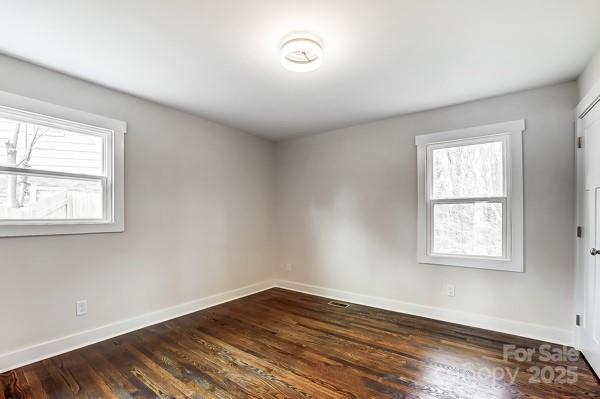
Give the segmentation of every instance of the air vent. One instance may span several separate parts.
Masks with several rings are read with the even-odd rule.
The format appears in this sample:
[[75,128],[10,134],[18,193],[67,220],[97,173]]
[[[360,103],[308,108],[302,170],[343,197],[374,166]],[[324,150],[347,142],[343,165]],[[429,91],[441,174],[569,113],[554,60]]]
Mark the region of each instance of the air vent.
[[349,304],[339,302],[335,301],[332,301],[328,302],[329,305],[334,306],[341,308],[345,308],[349,307]]

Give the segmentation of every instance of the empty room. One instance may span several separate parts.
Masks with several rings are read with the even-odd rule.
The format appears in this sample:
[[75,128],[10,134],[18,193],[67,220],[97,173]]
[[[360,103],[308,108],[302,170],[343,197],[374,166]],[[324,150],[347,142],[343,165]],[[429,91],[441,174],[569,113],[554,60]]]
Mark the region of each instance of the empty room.
[[209,398],[423,399],[600,398],[600,0],[0,0],[0,399]]

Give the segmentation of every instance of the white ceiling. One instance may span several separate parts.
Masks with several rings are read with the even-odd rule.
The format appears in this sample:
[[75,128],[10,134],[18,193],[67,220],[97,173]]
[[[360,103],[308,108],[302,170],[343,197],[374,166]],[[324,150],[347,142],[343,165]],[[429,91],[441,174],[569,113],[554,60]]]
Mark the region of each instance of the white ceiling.
[[[600,43],[600,0],[186,0],[25,0],[0,0],[0,52],[33,62],[59,71],[165,104],[265,137],[279,139],[318,132],[380,118],[457,103],[576,78]],[[324,64],[317,72],[302,74],[285,71],[278,62],[281,39],[293,31],[309,31],[320,37],[324,45]]]

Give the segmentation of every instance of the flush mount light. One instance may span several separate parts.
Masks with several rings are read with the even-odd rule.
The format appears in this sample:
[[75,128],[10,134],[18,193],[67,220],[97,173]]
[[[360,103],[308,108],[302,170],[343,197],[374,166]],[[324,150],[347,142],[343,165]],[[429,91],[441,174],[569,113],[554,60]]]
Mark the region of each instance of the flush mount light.
[[308,72],[313,71],[320,67],[322,63],[322,49],[321,44],[317,38],[309,34],[298,33],[288,36],[283,42],[281,48],[281,63],[288,70],[296,72]]

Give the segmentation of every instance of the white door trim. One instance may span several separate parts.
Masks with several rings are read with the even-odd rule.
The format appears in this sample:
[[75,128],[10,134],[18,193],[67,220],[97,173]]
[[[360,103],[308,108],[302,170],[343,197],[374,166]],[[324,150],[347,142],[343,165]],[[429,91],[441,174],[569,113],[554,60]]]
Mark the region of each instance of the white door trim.
[[588,92],[581,100],[578,104],[576,108],[576,115],[577,119],[583,118],[594,106],[600,102],[600,79],[594,85]]
[[[574,315],[583,315],[584,305],[584,283],[583,264],[588,248],[586,248],[584,239],[575,236],[575,249],[574,260],[575,268],[574,291]],[[584,226],[583,232],[584,236],[588,233],[585,228],[585,217],[582,206],[585,193],[585,184],[583,151],[581,151],[574,145],[575,151],[576,173],[576,213],[574,230],[579,226]],[[594,84],[592,88],[581,100],[576,107],[575,111],[576,135],[575,140],[582,136],[583,130],[583,126],[582,119],[596,106],[600,106],[600,80]],[[579,326],[575,326],[574,343],[575,348],[580,349],[581,345],[581,336],[582,330]]]

